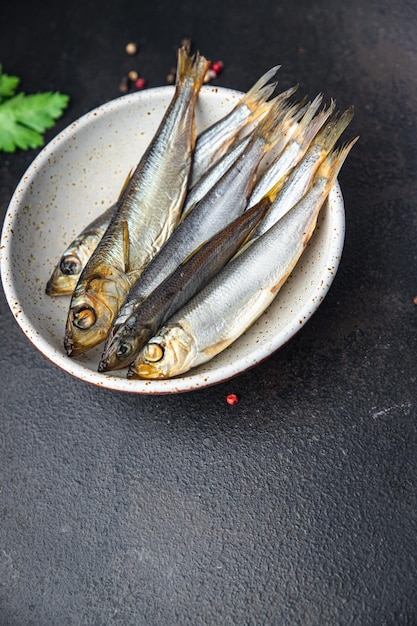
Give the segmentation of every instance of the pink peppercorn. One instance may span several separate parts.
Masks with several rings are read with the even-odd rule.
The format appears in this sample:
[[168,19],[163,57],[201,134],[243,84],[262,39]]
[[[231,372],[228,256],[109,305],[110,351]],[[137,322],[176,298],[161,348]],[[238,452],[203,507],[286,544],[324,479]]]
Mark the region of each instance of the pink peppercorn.
[[210,69],[212,69],[217,75],[223,71],[224,65],[222,61],[215,61],[217,62],[213,62]]
[[232,393],[233,394],[228,394],[226,400],[229,405],[236,405],[239,401],[239,399],[237,395]]
[[135,85],[136,89],[140,90],[143,89],[146,85],[146,81],[144,78],[140,77],[135,81]]

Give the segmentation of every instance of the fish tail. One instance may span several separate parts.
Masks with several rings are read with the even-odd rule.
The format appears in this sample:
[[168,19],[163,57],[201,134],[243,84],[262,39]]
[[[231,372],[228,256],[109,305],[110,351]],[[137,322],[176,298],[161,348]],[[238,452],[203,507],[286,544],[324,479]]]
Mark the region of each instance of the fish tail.
[[190,51],[188,46],[183,46],[178,50],[177,73],[177,87],[192,85],[196,94],[197,95],[203,83],[206,72],[210,65],[210,61],[209,61],[197,51],[194,55],[190,55]]
[[[297,84],[282,92],[277,95],[271,100],[265,104],[265,108],[269,109],[272,115],[276,115],[284,110],[288,106],[288,101],[291,97],[297,90],[299,85]],[[305,103],[305,99],[303,101],[292,106],[301,109]]]
[[277,73],[281,66],[278,65],[273,67],[264,74],[258,80],[239,101],[239,105],[246,105],[255,115],[259,106],[266,102],[273,92],[278,82],[267,84],[270,79]]
[[354,109],[352,105],[351,107],[342,113],[337,113],[333,115],[328,119],[326,124],[321,128],[313,140],[313,144],[319,145],[325,152],[329,152],[333,147],[340,136],[352,120],[354,113]]
[[[319,93],[312,102],[308,102],[302,110],[302,114],[303,124],[307,126],[312,123],[315,116],[320,106],[323,101],[323,94]],[[328,118],[335,108],[333,102],[327,110],[328,110],[327,116]]]
[[334,101],[331,102],[330,106],[317,113],[318,107],[320,106],[322,99],[322,94],[319,94],[316,98],[303,109],[303,114],[300,119],[298,126],[295,132],[296,139],[300,144],[303,150],[305,151],[327,121],[334,111],[335,105]]
[[359,137],[358,135],[347,144],[339,148],[332,150],[326,157],[321,164],[317,172],[317,176],[325,178],[328,180],[329,187],[332,187],[335,182],[341,168],[349,153],[354,145],[358,141]]
[[306,124],[308,124],[313,121],[314,116],[317,112],[322,102],[323,98],[323,94],[319,93],[313,101],[306,102],[305,106],[301,109],[302,119],[304,119]]
[[304,103],[289,104],[287,100],[294,94],[297,87],[293,87],[275,98],[269,103],[269,109],[263,119],[254,132],[254,137],[262,137],[265,142],[265,153],[274,147],[281,152],[289,140],[291,131],[297,123]]
[[[307,107],[306,102],[306,98],[303,98],[300,102],[292,103],[285,101],[280,102],[277,98],[277,126],[281,125],[283,131],[288,130],[288,126],[292,126],[299,123],[305,114]],[[298,87],[298,85],[285,92],[288,100],[293,95]]]
[[[276,154],[280,154],[285,148],[292,136],[300,118],[301,112],[304,107],[304,100],[298,103],[292,104],[286,103],[279,95],[273,102],[273,106],[269,112],[255,130],[253,134],[252,141],[256,141],[260,138],[264,141],[262,159],[269,151],[274,150]],[[281,177],[264,196],[272,203],[282,188],[287,177],[286,175]],[[285,92],[287,99],[297,90],[297,86],[290,89]]]
[[271,100],[268,101],[266,98],[270,96],[274,89],[276,85],[268,85],[268,92],[266,96],[265,100],[260,101],[256,108],[252,112],[248,120],[248,125],[253,122],[261,118],[271,114],[275,109],[282,108],[287,100],[293,95],[298,87],[298,85],[287,90],[276,96]]

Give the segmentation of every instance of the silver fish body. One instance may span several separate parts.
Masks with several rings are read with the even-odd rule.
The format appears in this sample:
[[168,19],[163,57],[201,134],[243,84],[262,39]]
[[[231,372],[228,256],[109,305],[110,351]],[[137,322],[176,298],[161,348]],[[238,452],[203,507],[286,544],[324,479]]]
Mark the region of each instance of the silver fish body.
[[251,136],[247,135],[237,142],[219,159],[213,163],[211,167],[207,170],[188,192],[184,204],[182,212],[181,219],[184,219],[189,212],[193,209],[196,204],[206,196],[214,186],[231,167],[243,152],[251,140]]
[[[82,271],[100,242],[110,222],[116,207],[116,202],[94,220],[68,245],[54,269],[46,286],[46,293],[51,296],[72,295]],[[250,141],[250,134],[231,147],[222,158],[215,162],[212,166],[202,177],[187,194],[181,214],[181,219],[199,202],[237,159]]]
[[270,229],[224,267],[211,282],[171,318],[146,345],[129,368],[128,376],[143,378],[166,378],[179,375],[211,359],[238,338],[270,305],[298,261],[314,230],[318,214],[323,203],[336,179],[337,174],[353,143],[329,156],[322,165],[312,186],[299,203],[288,212]]
[[93,347],[105,339],[116,315],[127,294],[132,283],[168,238],[179,219],[184,201],[196,137],[195,124],[195,105],[208,65],[207,60],[198,54],[191,58],[183,47],[178,54],[178,80],[173,98],[154,137],[137,166],[119,200],[113,217],[100,243],[84,268],[71,300],[67,322],[64,343],[68,355],[75,356]]
[[140,350],[157,330],[161,324],[209,282],[235,253],[266,213],[271,203],[267,196],[251,209],[241,215],[206,242],[192,255],[173,271],[126,320],[125,323],[109,334],[98,369],[102,371],[123,368],[132,362]]
[[291,114],[277,102],[277,109],[270,119],[265,119],[256,129],[249,143],[242,154],[206,195],[179,224],[166,243],[148,265],[130,290],[114,322],[111,334],[115,333],[158,285],[181,263],[202,244],[243,212],[247,206],[248,197],[252,188],[256,171],[262,158],[277,142],[282,141],[280,122],[283,124],[290,123],[288,118]]
[[251,120],[263,113],[262,105],[266,102],[276,87],[276,83],[268,84],[269,80],[273,78],[280,66],[275,66],[266,72],[238,102],[228,114],[203,131],[199,136],[194,155],[189,184],[191,189],[213,163],[225,153],[241,129]]
[[[236,138],[243,126],[249,122],[256,124],[269,109],[270,105],[267,100],[275,87],[275,83],[270,85],[263,84],[276,72],[277,68],[271,68],[239,102],[233,115],[221,120],[211,128],[210,133],[205,131],[197,135],[195,150],[198,159],[198,154],[204,154],[207,161],[196,167],[192,180],[193,186],[189,190],[182,211],[182,219],[214,184],[244,149],[245,141],[249,141],[249,137],[243,139],[243,143],[236,141],[224,155],[226,149]],[[110,222],[116,205],[113,205],[78,235],[63,253],[47,284],[46,293],[52,296],[72,294],[83,269],[100,241]],[[208,140],[217,124],[218,144],[210,145]],[[227,157],[222,163],[218,163],[220,154]],[[205,164],[210,163],[209,170],[204,170]]]

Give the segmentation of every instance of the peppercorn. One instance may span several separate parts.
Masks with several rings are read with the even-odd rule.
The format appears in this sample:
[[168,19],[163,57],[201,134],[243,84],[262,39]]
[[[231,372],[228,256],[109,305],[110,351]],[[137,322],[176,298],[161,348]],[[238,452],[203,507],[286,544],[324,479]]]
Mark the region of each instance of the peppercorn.
[[216,75],[220,74],[223,70],[224,69],[224,65],[222,61],[217,61],[212,63],[211,68],[216,74]]
[[171,67],[170,72],[167,74],[166,79],[168,84],[174,84],[176,79],[176,69],[175,67]]
[[140,77],[135,81],[135,85],[136,89],[140,90],[146,87],[146,81],[144,78]]
[[217,77],[217,75],[215,71],[211,69],[208,69],[204,77],[204,81],[202,82],[206,83],[210,82],[213,79]]
[[239,401],[239,399],[237,395],[233,393],[227,395],[226,400],[229,405],[236,405]]
[[135,55],[137,52],[137,44],[133,42],[131,42],[127,44],[125,48],[126,53],[131,56]]
[[122,93],[126,93],[129,89],[129,80],[127,76],[123,76],[121,80],[121,82],[119,86],[119,91]]

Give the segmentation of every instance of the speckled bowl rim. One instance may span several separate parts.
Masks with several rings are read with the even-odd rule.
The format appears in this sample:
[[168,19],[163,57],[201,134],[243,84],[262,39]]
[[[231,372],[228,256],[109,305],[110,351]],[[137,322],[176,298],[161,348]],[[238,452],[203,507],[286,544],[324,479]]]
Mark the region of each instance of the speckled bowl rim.
[[[224,382],[259,364],[278,350],[296,334],[317,309],[325,296],[336,274],[342,253],[345,234],[345,214],[342,194],[338,181],[331,191],[326,208],[326,218],[331,220],[332,232],[336,233],[329,244],[326,258],[322,262],[321,281],[316,286],[314,297],[295,309],[293,318],[268,341],[254,341],[249,354],[233,357],[234,343],[226,350],[231,356],[225,365],[216,365],[216,357],[206,364],[194,369],[186,375],[166,380],[129,380],[118,373],[104,375],[90,369],[81,362],[68,357],[51,343],[50,337],[42,335],[36,330],[15,286],[10,252],[14,238],[20,235],[16,230],[18,213],[22,209],[20,199],[25,188],[35,181],[38,170],[48,166],[48,160],[52,151],[69,140],[75,128],[86,130],[91,122],[107,112],[109,108],[122,110],[126,106],[132,106],[139,102],[155,101],[172,97],[173,88],[169,86],[150,89],[110,101],[85,114],[66,128],[45,146],[25,172],[13,195],[8,208],[3,226],[0,251],[1,273],[5,295],[10,308],[21,329],[36,348],[50,361],[74,377],[100,387],[136,394],[166,394],[191,391]],[[204,104],[205,98],[222,97],[235,103],[243,94],[231,89],[204,86],[201,92],[201,100]],[[243,337],[252,333],[250,328]]]

